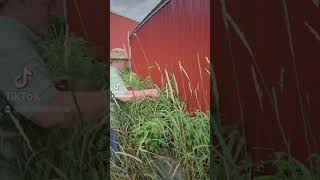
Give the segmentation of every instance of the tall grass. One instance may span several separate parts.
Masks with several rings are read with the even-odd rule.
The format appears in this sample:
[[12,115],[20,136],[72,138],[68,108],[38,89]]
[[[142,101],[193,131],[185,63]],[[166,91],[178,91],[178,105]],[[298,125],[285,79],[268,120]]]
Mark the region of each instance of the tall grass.
[[[67,180],[102,179],[107,179],[109,176],[107,169],[109,147],[106,145],[109,139],[108,134],[108,128],[102,124],[93,124],[85,127],[80,124],[75,128],[69,129],[60,129],[56,128],[48,129],[43,129],[38,127],[29,121],[28,122],[12,117],[15,124],[23,138],[22,142],[18,144],[20,150],[22,150],[21,155],[18,161],[19,167],[17,171],[23,175],[23,179],[28,180],[51,180],[56,179]],[[97,64],[93,50],[88,47],[88,43],[82,39],[74,36],[67,37],[64,32],[65,23],[62,17],[53,17],[53,22],[50,26],[49,31],[41,36],[43,39],[39,42],[38,46],[42,56],[48,66],[48,69],[51,76],[58,76],[69,75],[73,77],[90,78],[96,80],[97,85],[103,86],[106,81],[103,77],[105,73],[105,69],[101,64]],[[90,62],[95,60],[95,64]]]
[[24,149],[19,160],[19,170],[23,175],[23,179],[28,180],[38,179],[45,180],[51,180],[55,178],[66,180],[105,179],[110,175],[106,170],[107,168],[108,149],[107,142],[108,138],[107,136],[108,132],[105,125],[98,125],[97,124],[86,128],[62,129],[42,129],[28,125],[26,129],[29,133],[28,134],[31,140],[33,151],[32,151],[26,147],[26,143],[21,144],[20,149]]
[[[253,162],[250,158],[250,154],[245,150],[246,144],[242,142],[245,138],[243,133],[245,130],[243,126],[240,133],[235,129],[222,126],[219,108],[220,99],[216,80],[213,67],[210,68],[212,73],[211,80],[213,83],[213,93],[215,97],[215,107],[216,111],[212,113],[214,122],[212,129],[214,134],[214,143],[212,147],[211,162],[211,166],[213,173],[211,179],[301,179],[319,179],[319,155],[311,154],[310,142],[310,135],[312,138],[312,133],[309,120],[303,103],[304,101],[302,94],[296,63],[293,35],[291,29],[290,17],[287,6],[287,0],[282,0],[282,5],[284,17],[284,24],[286,28],[288,40],[288,44],[292,58],[292,69],[296,83],[296,88],[298,92],[299,107],[301,118],[304,128],[305,138],[310,157],[306,162],[312,165],[309,167],[295,159],[291,153],[290,141],[283,127],[280,117],[280,112],[278,106],[278,94],[274,87],[268,88],[265,82],[265,79],[259,66],[254,52],[249,42],[244,33],[234,19],[228,12],[227,5],[225,0],[220,0],[222,11],[222,16],[227,35],[228,46],[232,60],[234,80],[236,85],[240,111],[242,112],[241,97],[239,91],[239,82],[237,71],[235,67],[235,60],[236,56],[234,55],[230,38],[230,31],[234,31],[241,41],[243,46],[246,48],[253,64],[252,69],[253,80],[261,110],[263,111],[262,92],[266,94],[266,99],[271,104],[274,111],[276,121],[281,133],[283,142],[286,147],[286,152],[274,152],[272,160],[262,162]],[[315,37],[315,39],[319,39],[318,33],[315,30],[307,21],[305,25],[308,29]],[[279,85],[280,93],[283,94],[283,76],[284,70],[282,67]],[[260,175],[266,174],[264,166],[274,167],[274,173],[267,172],[272,175]],[[317,7],[320,1],[313,1]],[[240,118],[243,124],[243,117]],[[308,94],[306,100],[308,103]],[[228,129],[227,133],[225,129]],[[259,83],[261,83],[261,88]]]
[[[175,81],[175,77],[165,70],[166,88],[159,90],[160,94],[160,99],[148,98],[143,101],[130,103],[123,106],[119,114],[119,118],[121,121],[121,126],[119,130],[121,151],[117,153],[120,163],[111,165],[111,177],[115,179],[208,179],[209,165],[209,147],[210,141],[209,136],[210,132],[209,127],[209,114],[198,111],[193,114],[187,112],[185,103],[180,101],[178,97],[177,83]],[[136,87],[145,88],[154,86],[149,80],[145,81],[140,81],[138,76],[128,73],[123,76],[128,85],[133,83]]]
[[[212,115],[213,121],[212,132],[214,136],[212,141],[210,161],[211,161],[211,179],[218,180],[222,179],[229,180],[237,179],[238,180],[280,180],[315,180],[320,179],[320,156],[317,154],[310,154],[310,158],[306,161],[314,166],[309,167],[303,163],[295,159],[291,154],[288,140],[285,134],[279,118],[279,112],[277,98],[274,88],[272,92],[276,117],[283,139],[288,151],[286,152],[274,152],[273,157],[269,160],[257,162],[253,162],[249,154],[246,150],[244,140],[244,136],[234,127],[223,126],[219,106],[220,102],[219,92],[217,86],[214,86],[212,90],[215,99],[214,103],[215,110]],[[211,67],[212,77],[211,75],[213,85],[217,85],[213,66]],[[266,172],[266,168],[272,167],[274,171],[272,172]]]

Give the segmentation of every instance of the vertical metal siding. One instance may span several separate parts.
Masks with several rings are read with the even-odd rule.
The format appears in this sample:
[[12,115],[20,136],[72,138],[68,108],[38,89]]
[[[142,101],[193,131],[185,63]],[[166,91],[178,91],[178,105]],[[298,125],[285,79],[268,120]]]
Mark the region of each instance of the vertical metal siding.
[[67,1],[68,11],[68,22],[70,30],[71,31],[89,41],[92,45],[92,47],[96,49],[96,53],[99,60],[106,61],[108,54],[108,47],[109,41],[108,43],[109,28],[108,30],[109,25],[106,20],[109,18],[107,12],[109,4],[108,1],[94,1],[79,0],[75,1]]
[[[304,160],[313,152],[319,153],[320,136],[318,132],[320,128],[319,120],[320,116],[318,109],[320,105],[319,87],[317,87],[320,52],[320,41],[313,35],[304,23],[309,22],[319,33],[319,25],[320,10],[309,1],[303,1],[286,0],[291,27],[295,57],[302,98],[302,107],[308,118],[304,121],[301,114],[299,98],[293,65],[293,59],[290,49],[283,5],[282,1],[276,0],[261,1],[249,0],[245,4],[241,1],[227,2],[227,11],[243,33],[251,47],[257,63],[265,80],[266,90],[264,89],[262,80],[247,49],[229,22],[229,33],[227,33],[223,22],[221,1],[215,1],[214,8],[214,41],[213,46],[215,59],[214,64],[220,93],[221,107],[225,123],[231,123],[240,127],[244,123],[248,149],[252,154],[255,160],[266,159],[274,152],[286,152],[285,146],[273,106],[267,92],[272,93],[272,87],[276,90],[279,109],[280,122],[289,141],[293,156],[300,160]],[[258,83],[262,91],[262,97],[263,111],[260,107],[251,67],[255,67]],[[284,69],[283,94],[279,85],[282,67]],[[241,110],[239,103],[243,106],[243,122],[241,118]],[[237,81],[239,85],[239,97],[237,93]],[[305,122],[307,126],[307,134],[304,130]],[[308,147],[307,139],[310,145],[310,152]],[[233,71],[233,61],[235,66],[235,71]],[[310,103],[307,101],[310,96]],[[231,44],[229,49],[229,40]]]
[[129,33],[137,24],[138,26],[138,22],[135,21],[119,15],[111,12],[110,15],[110,49],[115,48],[125,48],[127,51],[129,47],[128,46],[129,44],[128,39]]
[[50,8],[52,8],[50,10],[55,13],[63,13],[63,0],[58,0],[54,1]]
[[[210,102],[210,77],[206,70],[210,71],[210,65],[205,58],[210,58],[210,0],[172,0],[163,7],[155,14],[133,34],[129,37],[132,50],[133,67],[135,71],[143,77],[145,77],[150,74],[153,80],[157,85],[161,86],[161,73],[165,80],[164,70],[166,69],[170,73],[174,73],[176,78],[179,89],[181,100],[187,100],[188,109],[193,110],[200,110],[204,111],[209,110]],[[189,80],[179,68],[179,61],[189,76],[192,93],[190,92],[188,84]],[[198,66],[197,54],[199,54],[200,59],[201,71]],[[200,71],[202,72],[203,88],[201,82]],[[161,72],[158,69],[156,63],[160,66]],[[196,96],[199,98],[197,103]]]

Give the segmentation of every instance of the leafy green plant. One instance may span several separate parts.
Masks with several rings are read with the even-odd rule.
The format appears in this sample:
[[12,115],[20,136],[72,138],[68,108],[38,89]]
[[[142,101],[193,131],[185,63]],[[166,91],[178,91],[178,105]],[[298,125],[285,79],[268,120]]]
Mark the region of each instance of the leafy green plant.
[[144,85],[142,81],[141,80],[140,76],[128,70],[126,70],[122,75],[123,78],[128,88],[129,87],[134,87],[138,89],[143,89],[144,87]]
[[[109,147],[107,146],[109,139],[107,135],[108,129],[105,125],[99,125],[95,124],[89,127],[84,127],[80,124],[76,128],[64,129],[55,128],[49,129],[43,129],[36,126],[31,123],[27,123],[24,127],[31,141],[33,152],[28,148],[26,143],[21,143],[19,149],[24,149],[18,163],[20,168],[16,170],[23,174],[23,179],[30,180],[38,179],[49,180],[57,179],[70,180],[101,179],[107,179],[110,174],[106,171],[107,167]],[[48,33],[42,35],[42,41],[39,42],[39,47],[42,55],[48,67],[50,75],[54,77],[67,76],[73,79],[80,78],[96,80],[97,85],[102,87],[106,82],[104,77],[105,67],[97,62],[95,58],[94,51],[90,48],[88,42],[71,34],[69,41],[70,45],[70,54],[66,66],[64,57],[66,49],[64,46],[65,39],[64,30],[64,21],[59,17],[53,17],[53,22],[50,27]]]
[[[243,180],[279,180],[277,179],[286,180],[303,180],[307,179],[312,180],[320,179],[319,159],[319,155],[315,154],[311,155],[308,161],[303,163],[293,158],[290,154],[282,152],[274,152],[274,157],[269,160],[258,162],[253,162],[250,157],[250,155],[246,150],[246,146],[243,135],[240,132],[237,127],[228,127],[222,124],[221,114],[219,110],[219,93],[213,67],[212,66],[213,71],[211,78],[214,85],[213,90],[215,101],[214,105],[215,111],[212,116],[213,119],[212,130],[214,134],[214,139],[211,150],[211,168],[212,174],[211,179],[218,180],[223,179],[230,180],[234,179]],[[273,168],[274,172],[265,172],[267,166]]]
[[63,19],[58,16],[52,18],[52,22],[49,29],[46,33],[42,35],[42,40],[38,43],[43,57],[47,65],[50,74],[54,77],[68,77],[72,79],[79,79],[94,80],[99,88],[102,88],[107,81],[105,77],[106,69],[106,65],[105,65],[97,61],[95,54],[95,51],[91,48],[89,43],[83,39],[72,34],[67,39],[66,37],[64,28],[65,28]]
[[142,90],[140,89],[154,88],[154,85],[151,79],[152,78],[148,76],[143,80],[141,80],[141,77],[137,74],[129,70],[126,70],[122,75],[123,78],[125,82],[128,87],[136,87],[134,88]]
[[[201,112],[190,113],[186,111],[186,106],[184,102],[180,101],[169,85],[165,88],[160,90],[160,99],[148,98],[142,101],[125,104],[119,113],[119,119],[121,120],[120,137],[121,152],[118,153],[121,163],[119,166],[113,165],[111,173],[112,177],[116,179],[122,177],[137,179],[149,178],[154,179],[169,178],[165,175],[171,170],[170,178],[174,177],[180,179],[184,178],[203,179],[208,178],[209,158],[209,145],[210,141],[209,134],[209,114]],[[127,85],[135,86],[141,88],[146,88],[154,86],[149,77],[141,81],[139,76],[133,73],[127,72],[123,74],[123,76]]]
[[25,144],[21,144],[21,149],[25,149],[19,161],[20,169],[17,170],[23,173],[23,179],[27,180],[40,179],[46,180],[59,179],[71,180],[100,179],[107,179],[109,174],[106,170],[108,148],[106,144],[108,137],[106,136],[107,128],[102,125],[101,126],[81,128],[79,127],[71,129],[54,129],[46,130],[30,127],[29,135],[32,137],[32,143],[34,150],[32,153],[27,147],[26,149]]

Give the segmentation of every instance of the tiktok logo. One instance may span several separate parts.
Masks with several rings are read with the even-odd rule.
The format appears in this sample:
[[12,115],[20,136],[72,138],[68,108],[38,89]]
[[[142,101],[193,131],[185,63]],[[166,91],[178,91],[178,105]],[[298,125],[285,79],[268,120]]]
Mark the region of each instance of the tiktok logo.
[[30,77],[32,76],[32,72],[30,70],[28,66],[26,66],[23,70],[23,71],[22,75],[17,76],[15,80],[15,84],[18,89],[23,89],[27,87],[30,81]]
[[114,87],[116,93],[118,93],[120,87],[120,83],[117,83]]

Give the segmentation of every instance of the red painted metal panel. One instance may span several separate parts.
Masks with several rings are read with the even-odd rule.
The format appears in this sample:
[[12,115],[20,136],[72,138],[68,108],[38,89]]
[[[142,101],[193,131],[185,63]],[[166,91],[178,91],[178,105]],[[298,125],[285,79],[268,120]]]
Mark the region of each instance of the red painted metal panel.
[[[162,86],[161,79],[161,75],[165,80],[165,69],[170,73],[174,73],[179,89],[179,95],[182,100],[187,100],[187,105],[190,110],[195,110],[200,109],[204,111],[209,110],[210,102],[210,62],[206,60],[206,56],[209,61],[210,53],[210,0],[172,0],[163,7],[155,14],[133,34],[130,37],[130,41],[133,63],[133,69],[144,78],[149,74],[157,85]],[[179,65],[179,60],[183,68],[188,75],[187,77]],[[199,64],[197,59],[197,55],[199,55]],[[160,71],[157,66],[158,63]]]
[[137,24],[138,26],[138,22],[135,21],[112,12],[110,14],[110,49],[115,48],[124,48],[128,51],[129,46],[128,48],[129,43],[128,40],[129,33]]
[[98,1],[74,0],[72,1],[67,1],[67,5],[68,21],[70,31],[75,33],[80,36],[89,41],[96,50],[96,53],[99,60],[106,61],[108,56],[109,48],[108,44],[109,44],[108,40],[109,32],[109,25],[106,19],[109,19],[107,11],[109,8],[109,1]]
[[[229,20],[229,31],[227,31],[222,18],[222,6],[221,1],[215,1],[213,32],[214,39],[213,46],[215,59],[214,63],[221,103],[221,110],[224,115],[224,122],[244,126],[248,149],[252,154],[255,160],[266,159],[273,152],[281,151],[287,152],[281,131],[282,126],[285,137],[289,141],[292,155],[300,160],[305,160],[310,153],[319,152],[320,137],[318,132],[320,128],[320,113],[317,109],[320,105],[319,87],[314,85],[318,80],[317,72],[319,68],[320,50],[320,42],[310,30],[306,24],[310,25],[319,32],[319,25],[320,11],[311,1],[286,0],[290,22],[294,55],[291,50],[287,30],[283,0],[273,0],[263,1],[247,0],[245,4],[241,1],[227,2],[226,8],[228,13],[245,37],[252,50],[254,58],[250,56],[248,49],[244,44]],[[271,88],[275,89],[279,113],[279,122],[277,118]],[[258,86],[263,97],[260,102],[256,90]],[[252,68],[255,70],[257,84],[256,86]],[[297,72],[293,67],[296,62]],[[283,73],[283,82],[281,78],[282,69]],[[296,78],[296,71],[298,76],[298,82]]]
[[50,8],[51,8],[50,11],[52,11],[54,13],[63,13],[63,7],[64,3],[63,5],[63,0],[57,0],[53,2]]

